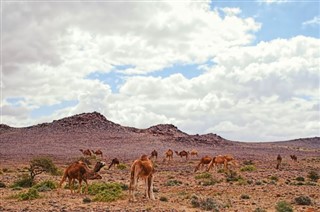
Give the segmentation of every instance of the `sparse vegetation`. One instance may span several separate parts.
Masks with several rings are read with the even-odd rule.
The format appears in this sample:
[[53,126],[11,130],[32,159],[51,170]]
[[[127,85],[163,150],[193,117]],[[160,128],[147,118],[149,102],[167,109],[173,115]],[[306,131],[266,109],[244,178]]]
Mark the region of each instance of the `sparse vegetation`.
[[127,169],[127,165],[123,163],[121,163],[117,165],[117,168],[121,170],[123,170]]
[[191,198],[191,205],[195,208],[201,208],[203,210],[208,210],[216,212],[220,212],[219,211],[220,206],[219,205],[214,199],[210,198],[205,198],[205,199],[197,197],[198,196],[193,195]]
[[306,196],[301,196],[297,197],[294,199],[296,204],[301,205],[311,205],[312,203],[312,201],[310,197]]
[[37,189],[37,191],[41,192],[50,191],[57,188],[57,184],[55,182],[48,180],[47,180],[33,186],[33,188]]
[[205,173],[201,173],[195,176],[195,179],[208,179],[212,178],[212,174],[207,172],[203,172]]
[[35,199],[40,198],[40,196],[37,190],[38,189],[32,188],[31,188],[26,192],[22,192],[11,197],[14,198],[15,198],[22,201],[27,200],[31,200]]
[[91,185],[90,185],[88,189],[88,194],[93,195],[94,195],[93,201],[106,202],[111,202],[119,199],[123,196],[121,184],[117,183],[95,183]]
[[167,186],[178,186],[182,184],[182,182],[177,180],[169,180],[164,184]]
[[34,186],[33,185],[33,181],[28,174],[22,174],[24,175],[20,175],[18,179],[13,183],[14,184],[9,187],[13,188],[20,187],[25,188]]
[[298,177],[297,176],[296,181],[300,181],[301,182],[305,181],[304,177],[300,177],[302,176]]
[[242,167],[241,166],[240,171],[244,172],[247,171],[249,172],[257,170],[255,169],[257,168],[253,165],[246,165]]
[[252,212],[266,212],[266,210],[262,208],[259,207],[257,208]]
[[279,179],[277,176],[272,176],[271,175],[270,180],[275,181],[277,182]]
[[239,175],[238,174],[238,173],[232,170],[229,171],[231,172],[226,173],[226,181],[229,182],[233,182],[237,181],[241,179],[244,179]]
[[250,196],[246,194],[242,194],[240,197],[240,199],[250,199]]
[[276,212],[293,212],[293,208],[292,208],[291,204],[285,201],[279,201],[281,202],[277,202],[276,207],[275,205]]
[[242,164],[247,165],[254,165],[254,162],[251,160],[246,160],[242,162],[244,163]]
[[315,171],[311,171],[308,173],[308,177],[311,181],[318,182],[316,181],[320,178],[318,173]]
[[34,177],[44,172],[47,172],[53,175],[59,175],[59,171],[57,167],[55,166],[50,158],[42,157],[37,157],[39,158],[35,158],[30,161],[30,166],[28,169],[30,174],[30,178],[33,185]]

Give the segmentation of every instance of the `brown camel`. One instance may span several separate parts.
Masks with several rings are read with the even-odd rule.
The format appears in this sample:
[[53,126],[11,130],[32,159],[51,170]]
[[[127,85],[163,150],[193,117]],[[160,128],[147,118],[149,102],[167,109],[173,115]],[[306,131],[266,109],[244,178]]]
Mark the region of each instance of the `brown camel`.
[[200,161],[196,167],[195,168],[194,172],[198,171],[200,169],[205,165],[209,166],[207,165],[212,161],[212,157],[208,156],[203,156],[205,157],[202,157]]
[[60,189],[64,181],[68,178],[69,185],[71,193],[74,193],[73,189],[74,187],[74,181],[77,179],[79,182],[78,194],[80,192],[82,182],[82,179],[86,184],[86,194],[88,191],[88,184],[87,180],[89,180],[102,179],[102,178],[98,173],[103,166],[105,166],[105,162],[97,162],[93,170],[89,170],[89,169],[85,163],[81,161],[79,161],[72,164],[65,169],[62,179],[59,184]]
[[295,155],[290,155],[290,158],[295,162],[297,162],[297,156]]
[[176,151],[175,152],[177,155],[181,157],[181,158],[186,157],[186,161],[187,159],[188,161],[189,153],[183,150],[183,151],[180,152]]
[[165,154],[165,157],[164,162],[167,158],[169,162],[171,160],[173,159],[173,152],[170,148],[169,150],[167,150]]
[[282,161],[282,158],[279,153],[277,157],[277,162],[276,169],[279,169],[280,167],[280,165]]
[[84,156],[91,156],[92,155],[90,150],[89,149],[85,150],[81,149],[80,150]]
[[233,156],[231,155],[219,155],[217,156],[212,158],[212,159],[208,166],[207,171],[211,171],[209,170],[214,166],[218,165],[219,164],[223,164],[224,166],[224,170],[227,171],[228,169],[228,164],[230,163],[234,165],[235,167],[237,164],[237,162],[235,161]]
[[198,157],[198,151],[194,149],[190,152],[191,157],[192,156],[194,156]]
[[95,151],[93,150],[91,150],[93,154],[97,155],[96,156],[100,155],[102,159],[103,157],[103,152],[99,149]]
[[135,192],[137,189],[138,183],[138,179],[141,178],[145,181],[145,190],[146,198],[150,199],[155,200],[155,198],[153,192],[153,173],[155,172],[154,167],[152,162],[148,157],[147,155],[143,155],[140,157],[141,158],[134,161],[131,167],[131,173],[129,190],[129,194],[132,195],[130,199],[130,200],[135,201],[136,201],[135,196]]
[[114,158],[110,164],[108,168],[108,171],[112,166],[116,167],[115,166],[120,164],[120,161],[116,158]]
[[156,158],[154,159],[157,160],[158,154],[159,153],[155,150],[154,149],[151,153],[150,159]]

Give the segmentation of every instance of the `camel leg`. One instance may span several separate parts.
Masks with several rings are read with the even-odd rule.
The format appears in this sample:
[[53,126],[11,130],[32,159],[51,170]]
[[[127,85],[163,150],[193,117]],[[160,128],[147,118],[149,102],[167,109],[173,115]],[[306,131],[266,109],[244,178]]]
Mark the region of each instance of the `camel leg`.
[[69,188],[71,192],[72,195],[73,193],[74,179],[70,179],[69,177]]
[[86,183],[86,188],[85,192],[87,195],[88,191],[88,184],[87,179],[84,179],[85,185]]
[[79,181],[79,185],[78,192],[80,195],[82,184],[82,179],[80,177]]
[[155,200],[154,194],[153,191],[153,175],[151,174],[147,179],[147,184],[149,197],[151,200]]
[[149,190],[147,189],[149,189],[148,184],[148,178],[144,178],[145,183],[144,181],[145,185],[145,196],[148,200],[150,198],[149,194]]

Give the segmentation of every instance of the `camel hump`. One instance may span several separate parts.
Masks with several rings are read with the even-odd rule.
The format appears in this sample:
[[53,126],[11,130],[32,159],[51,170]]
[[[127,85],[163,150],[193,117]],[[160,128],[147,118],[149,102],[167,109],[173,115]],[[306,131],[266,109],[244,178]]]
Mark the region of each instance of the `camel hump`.
[[144,161],[149,160],[147,154],[146,156],[145,154],[141,156],[140,159],[142,161]]

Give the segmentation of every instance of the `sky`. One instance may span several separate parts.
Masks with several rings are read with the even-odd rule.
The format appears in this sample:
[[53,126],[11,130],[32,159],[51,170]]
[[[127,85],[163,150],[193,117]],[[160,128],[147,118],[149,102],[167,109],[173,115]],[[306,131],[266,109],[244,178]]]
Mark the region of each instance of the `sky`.
[[14,127],[24,127],[46,122],[81,113],[97,111],[102,114],[109,120],[124,126],[144,128],[159,124],[173,124],[188,134],[199,134],[214,133],[231,140],[256,142],[285,140],[298,138],[320,136],[320,39],[320,4],[318,0],[292,1],[288,0],[214,1],[65,1],[26,1],[2,0],[1,5],[1,123]]

